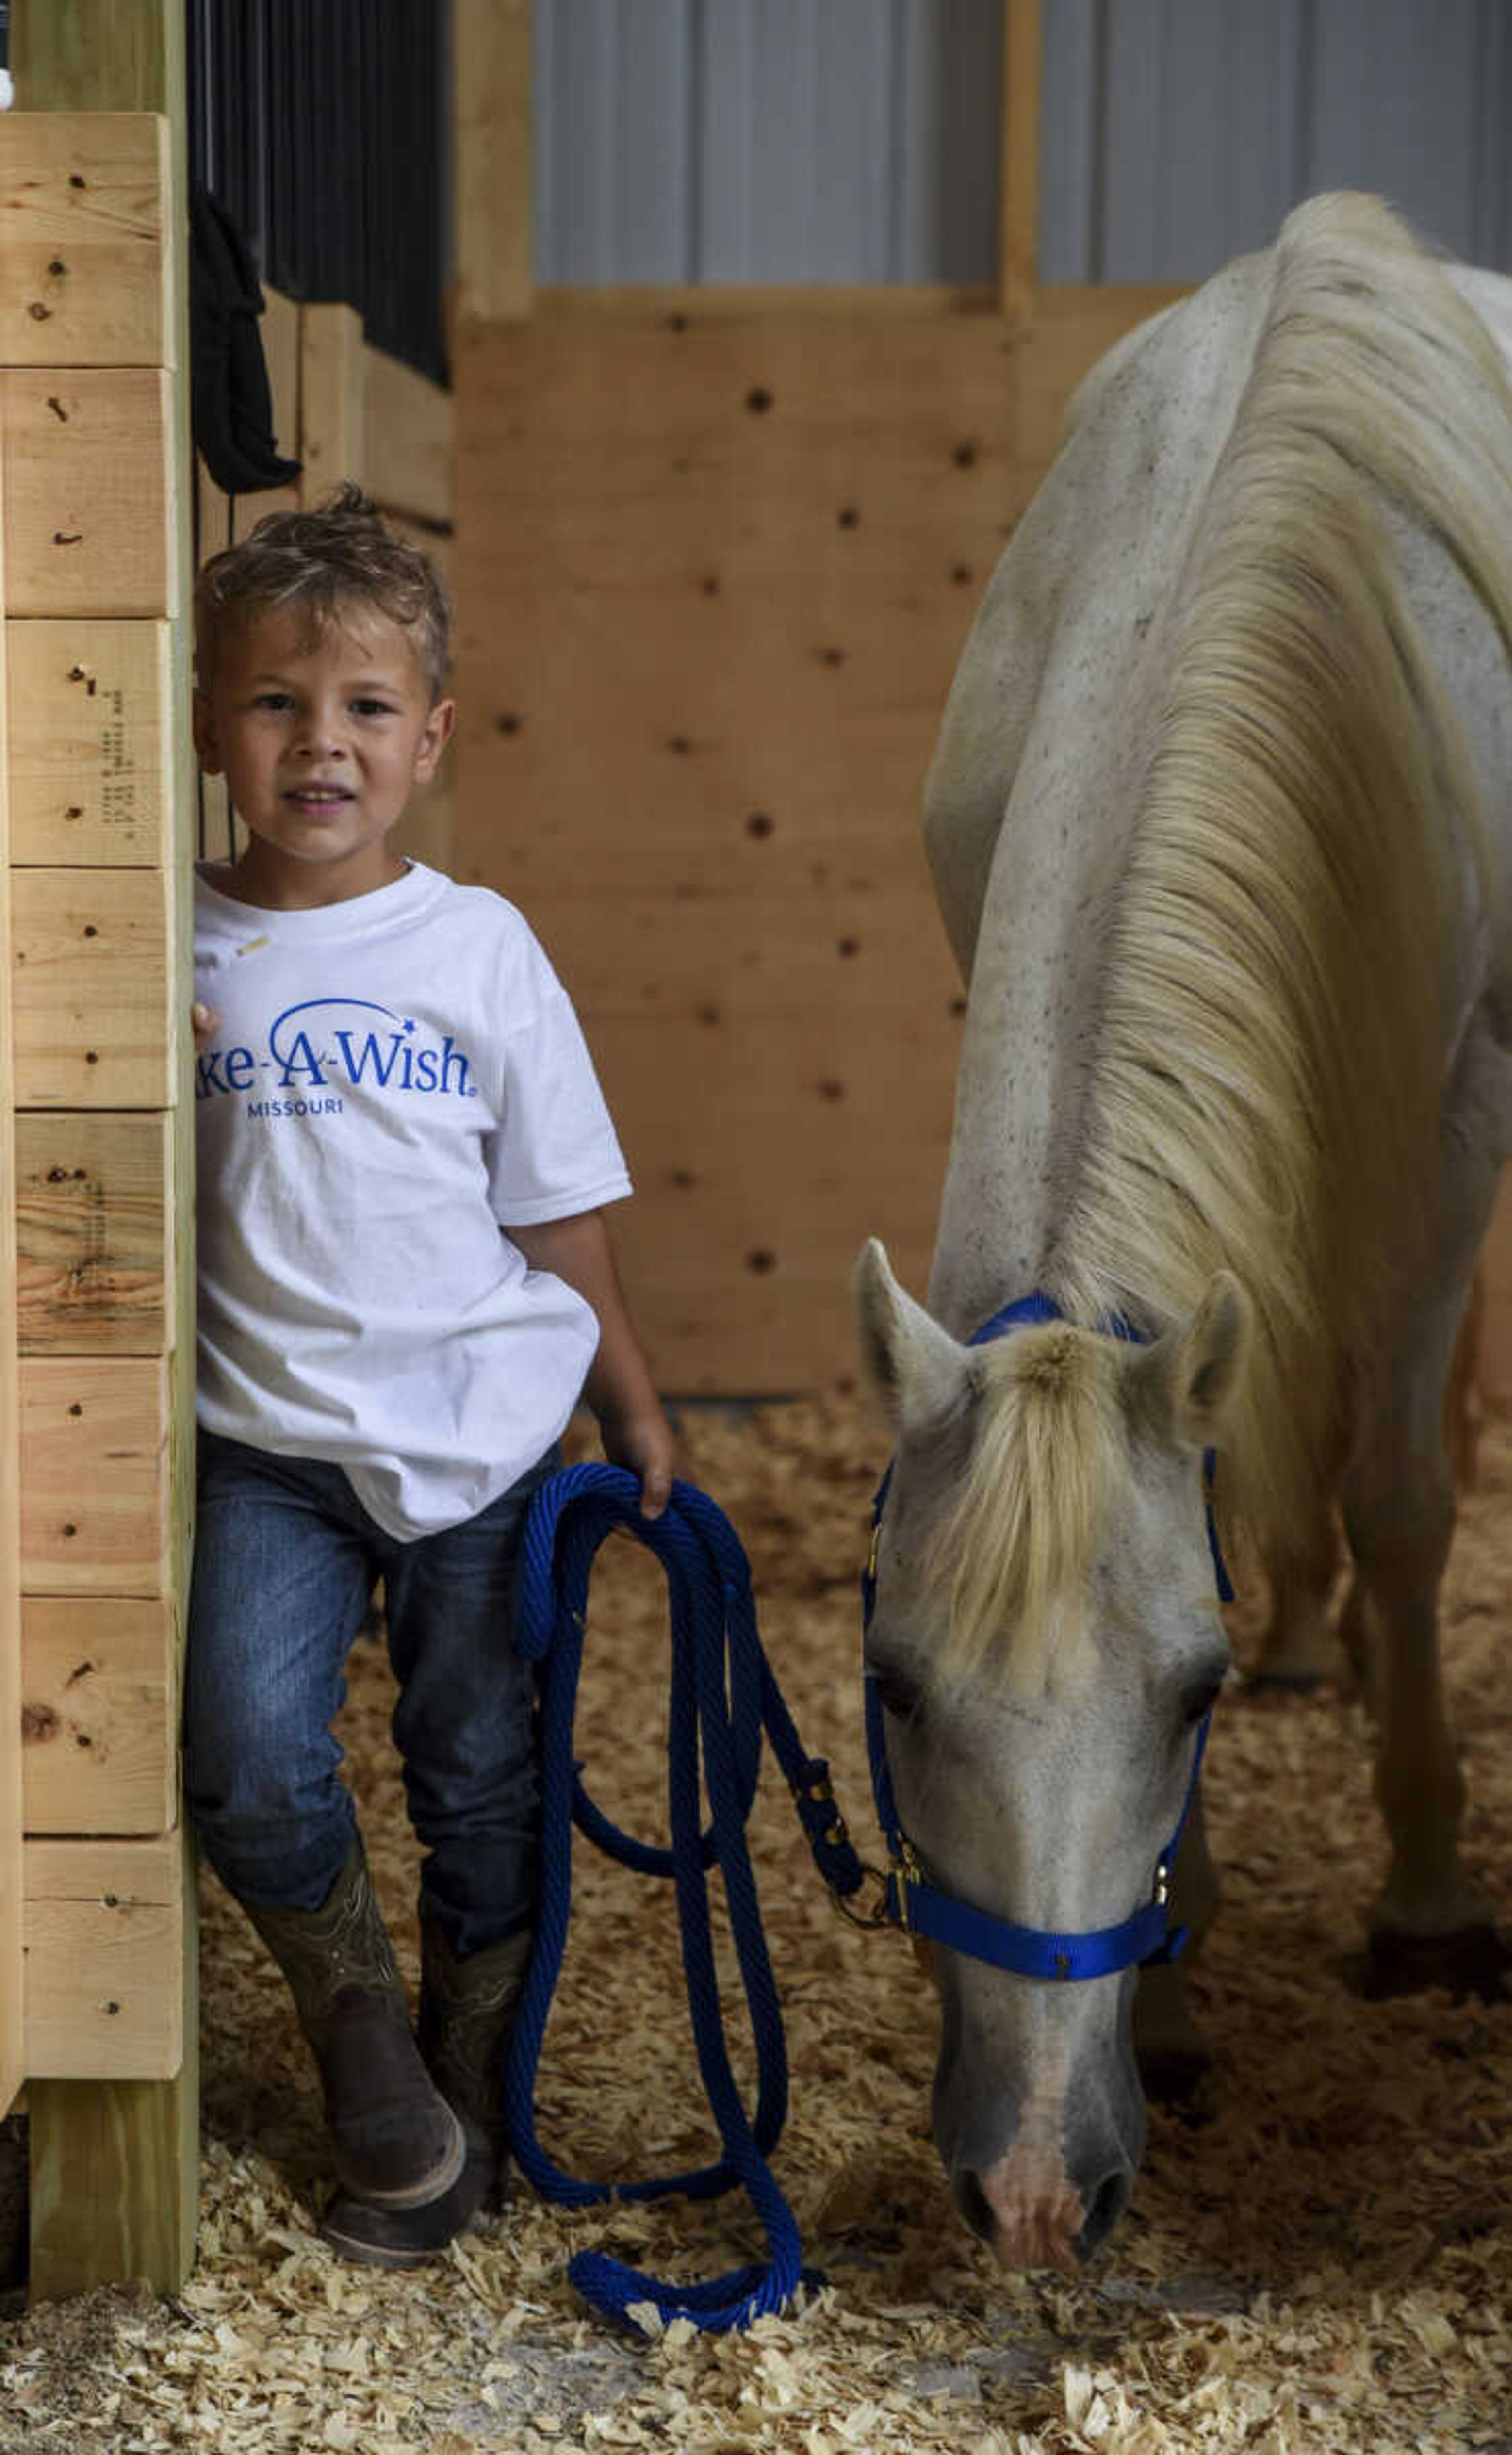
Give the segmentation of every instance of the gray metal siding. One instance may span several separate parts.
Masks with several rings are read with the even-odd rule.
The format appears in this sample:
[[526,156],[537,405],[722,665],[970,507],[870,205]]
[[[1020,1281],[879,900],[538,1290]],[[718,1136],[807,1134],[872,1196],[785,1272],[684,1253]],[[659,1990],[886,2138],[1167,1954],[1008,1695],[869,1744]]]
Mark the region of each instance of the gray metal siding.
[[[536,274],[558,283],[990,281],[996,276],[1000,0],[536,0]],[[1388,194],[1437,242],[1475,261],[1512,266],[1512,25],[1505,0],[1045,0],[1040,273],[1047,281],[1196,280],[1240,251],[1268,243],[1290,203],[1325,186],[1360,186]]]

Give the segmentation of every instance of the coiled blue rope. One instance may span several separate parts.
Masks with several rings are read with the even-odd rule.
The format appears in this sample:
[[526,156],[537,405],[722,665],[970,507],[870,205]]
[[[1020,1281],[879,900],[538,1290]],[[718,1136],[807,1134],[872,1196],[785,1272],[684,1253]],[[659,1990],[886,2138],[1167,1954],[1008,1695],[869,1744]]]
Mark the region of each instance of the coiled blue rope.
[[[805,1755],[760,1645],[747,1560],[735,1532],[711,1499],[679,1481],[661,1517],[641,1517],[636,1478],[617,1468],[587,1463],[553,1476],[534,1493],[524,1532],[516,1593],[516,1644],[539,1665],[543,1867],[536,1937],[505,2070],[505,2113],[511,2152],[542,2195],[571,2205],[679,2195],[706,2199],[743,2184],[764,2227],[769,2256],[700,2284],[667,2284],[600,2252],[580,2253],[569,2265],[571,2281],[598,2312],[634,2327],[633,2305],[649,2303],[665,2320],[683,2315],[704,2331],[727,2331],[786,2305],[806,2275],[796,2220],[767,2166],[786,2119],[788,2069],[780,2006],[765,1942],[745,1830],[758,1781],[763,1730],[787,1775],[821,1874],[842,1894],[858,1888],[863,1873],[827,1800],[828,1766]],[[573,1822],[613,1858],[675,1884],[696,2059],[724,2151],[716,2162],[691,2172],[618,2184],[579,2180],[561,2171],[540,2146],[535,2130],[534,2078],[569,1930]],[[619,1831],[590,1799],[574,1758],[574,1723],[592,1565],[602,1541],[623,1527],[659,1559],[669,1584],[672,1642],[668,1778],[671,1848],[654,1847]],[[732,1931],[756,2051],[758,2080],[755,2119],[743,2107],[726,2051],[710,1920],[707,1872],[717,1864],[725,1885]],[[711,1823],[701,1831],[700,1758]]]

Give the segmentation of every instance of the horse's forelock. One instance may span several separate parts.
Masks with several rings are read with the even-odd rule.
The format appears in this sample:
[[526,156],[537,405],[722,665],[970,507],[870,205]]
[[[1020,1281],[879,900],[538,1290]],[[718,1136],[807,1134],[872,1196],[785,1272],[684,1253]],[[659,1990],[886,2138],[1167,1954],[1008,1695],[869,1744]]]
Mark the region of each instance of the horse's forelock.
[[968,1460],[930,1540],[925,1572],[946,1600],[945,1627],[934,1658],[937,1676],[951,1682],[986,1671],[1026,1696],[1085,1674],[1090,1658],[1089,1586],[1114,1488],[1128,1469],[1127,1436],[1119,1397],[1117,1351],[1109,1341],[1061,1324],[1016,1333],[988,1354],[980,1368]]

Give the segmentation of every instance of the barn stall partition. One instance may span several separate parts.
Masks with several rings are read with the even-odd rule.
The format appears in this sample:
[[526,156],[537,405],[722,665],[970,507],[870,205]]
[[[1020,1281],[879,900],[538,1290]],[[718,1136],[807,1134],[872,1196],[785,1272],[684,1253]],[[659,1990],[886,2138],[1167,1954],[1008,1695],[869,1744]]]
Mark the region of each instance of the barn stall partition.
[[45,2293],[124,2273],[174,2282],[191,2259],[197,2168],[193,1898],[175,1778],[178,1631],[189,1549],[192,1348],[188,1117],[178,1006],[187,867],[182,630],[186,585],[183,274],[171,120],[162,111],[14,112],[0,122],[6,711],[5,805],[11,981],[7,1121],[14,1191],[14,1311],[7,1326],[20,1500],[7,1574],[20,1633],[8,1675],[18,1682],[21,1972],[7,1996],[19,2023],[6,2080],[29,2084],[32,2288]]
[[[12,1027],[0,1045],[0,1131],[14,1190],[0,1269],[0,2114],[26,2089],[33,2300],[136,2275],[171,2288],[193,2262],[198,2155],[194,1882],[178,1795],[178,1676],[192,1509],[192,1119],[188,1040],[190,863],[230,842],[224,801],[196,790],[188,720],[192,558],[245,533],[260,515],[353,476],[445,564],[451,527],[451,402],[438,386],[369,346],[350,306],[269,295],[265,337],[280,439],[304,464],[296,489],[228,500],[192,460],[188,412],[182,18],[171,0],[131,12],[82,3],[12,12],[19,110],[0,120],[6,709],[3,887],[9,903]],[[407,849],[441,861],[450,849],[450,787],[434,791],[406,823]]]
[[675,1393],[779,1393],[832,1386],[851,1370],[846,1271],[865,1233],[882,1231],[911,1284],[924,1277],[948,1133],[961,991],[931,903],[918,829],[919,793],[955,659],[998,553],[1049,462],[1066,394],[1104,345],[1176,292],[1145,288],[1043,290],[1035,281],[1040,31],[1038,7],[1012,0],[1003,12],[999,282],[995,286],[536,288],[533,278],[531,10],[524,0],[457,0],[457,308],[452,348],[457,420],[460,789],[455,866],[521,903],[578,1002],[641,1194],[615,1226],[659,1384]]
[[[995,285],[537,283],[533,211],[545,193],[589,260],[659,255],[668,153],[687,158],[695,195],[720,180],[726,152],[758,165],[758,195],[783,219],[773,187],[783,136],[730,99],[691,136],[677,114],[706,108],[708,55],[677,49],[681,11],[648,11],[635,48],[615,54],[613,15],[533,12],[529,0],[456,0],[457,294],[452,350],[456,408],[461,786],[454,842],[458,873],[517,898],[541,931],[582,1011],[641,1193],[615,1227],[660,1386],[675,1393],[782,1393],[834,1386],[853,1370],[845,1279],[863,1235],[882,1231],[908,1284],[925,1279],[949,1128],[961,996],[926,881],[918,821],[923,778],[958,655],[998,554],[1051,461],[1069,392],[1105,348],[1180,287],[1041,277],[1041,228],[1053,260],[1074,260],[1094,203],[1113,223],[1085,259],[1123,261],[1172,204],[1133,172],[1154,87],[1167,110],[1204,101],[1200,212],[1180,233],[1183,270],[1236,196],[1264,189],[1272,235],[1318,115],[1322,168],[1359,158],[1359,132],[1340,98],[1375,46],[1359,10],[1330,11],[1320,66],[1301,17],[1264,30],[1225,10],[1194,46],[1189,13],[1153,7],[1134,29],[1094,10],[1003,0],[999,45],[998,276]],[[1512,1393],[1512,1208],[1502,1207],[1488,1261],[1484,1378],[1498,1396]],[[1236,114],[1229,77],[1250,76],[1295,141],[1226,177],[1212,154]],[[548,124],[546,84],[578,38],[580,119]],[[881,13],[829,34],[831,95],[846,40],[886,45]],[[795,124],[816,110],[809,52],[787,61]],[[628,149],[656,131],[663,149],[638,182]],[[958,29],[921,10],[915,36],[942,43]],[[898,75],[860,51],[853,81]],[[533,132],[554,184],[532,190]],[[1081,50],[1099,30],[1110,51],[1095,74]],[[559,56],[531,57],[533,13]],[[772,11],[795,41],[815,17]],[[585,152],[604,162],[573,185]]]

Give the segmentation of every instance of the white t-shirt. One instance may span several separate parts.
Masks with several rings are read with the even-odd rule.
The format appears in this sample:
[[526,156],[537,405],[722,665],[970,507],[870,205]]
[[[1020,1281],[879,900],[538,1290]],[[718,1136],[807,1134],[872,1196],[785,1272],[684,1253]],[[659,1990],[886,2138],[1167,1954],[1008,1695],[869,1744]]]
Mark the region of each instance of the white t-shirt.
[[624,1162],[572,1005],[522,916],[503,899],[413,862],[398,882],[319,910],[272,911],[232,900],[204,864],[196,881],[195,995],[221,1016],[213,1045],[197,1059],[199,1421],[212,1431],[275,1453],[339,1462],[365,1508],[387,1532],[407,1541],[476,1514],[533,1464],[564,1429],[597,1346],[593,1309],[554,1274],[531,1270],[505,1230],[579,1213],[631,1192]]

